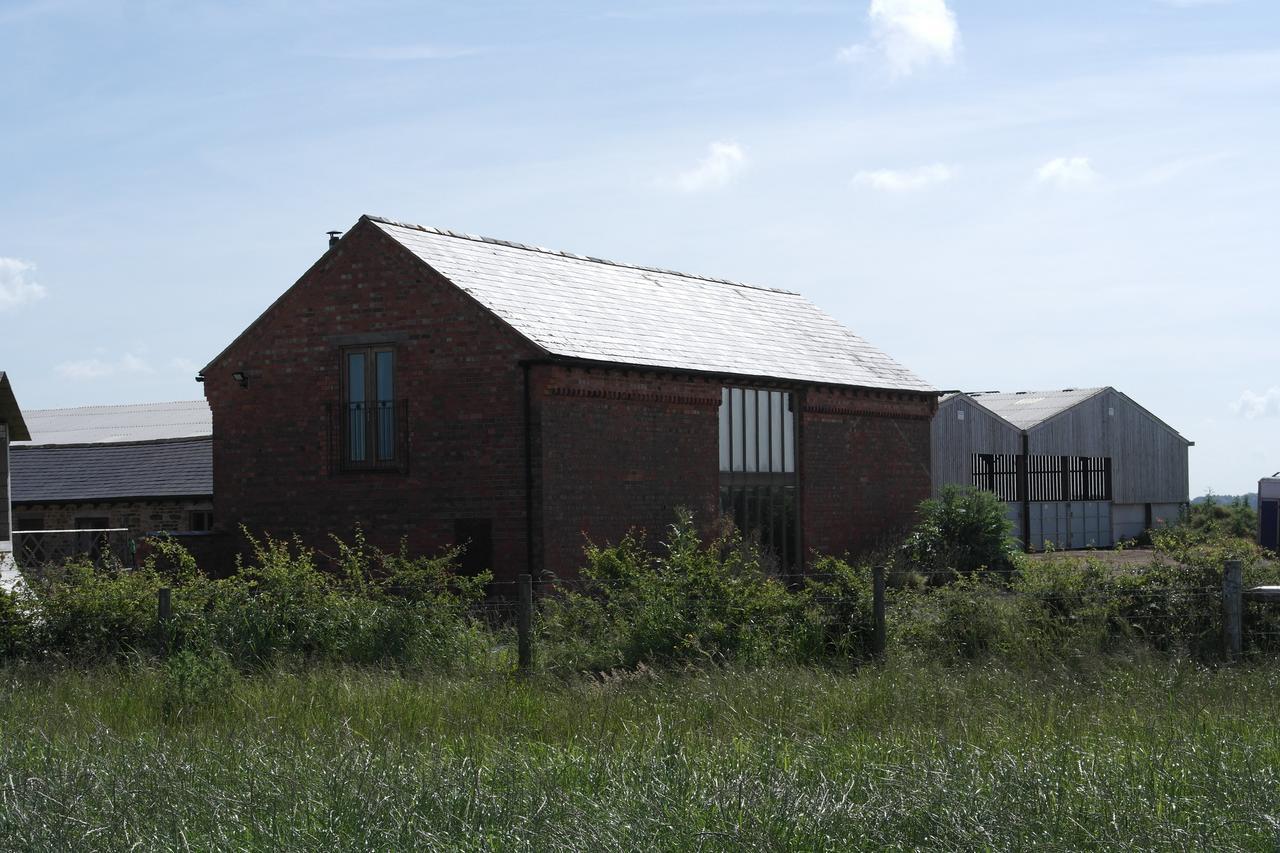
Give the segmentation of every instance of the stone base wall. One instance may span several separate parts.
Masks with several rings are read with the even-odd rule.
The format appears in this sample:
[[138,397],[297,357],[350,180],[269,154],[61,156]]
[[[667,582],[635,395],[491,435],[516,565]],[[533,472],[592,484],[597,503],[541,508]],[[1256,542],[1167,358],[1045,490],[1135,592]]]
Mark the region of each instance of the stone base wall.
[[13,508],[14,530],[76,530],[78,521],[89,519],[106,519],[105,528],[127,528],[131,534],[139,535],[156,532],[187,532],[192,530],[193,513],[213,511],[212,497],[207,498],[160,501],[129,501],[83,504],[15,504]]

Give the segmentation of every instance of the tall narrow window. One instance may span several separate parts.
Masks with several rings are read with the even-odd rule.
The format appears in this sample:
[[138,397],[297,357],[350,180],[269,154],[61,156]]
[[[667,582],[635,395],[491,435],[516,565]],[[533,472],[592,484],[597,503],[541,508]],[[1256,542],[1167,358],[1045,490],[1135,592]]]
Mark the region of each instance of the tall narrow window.
[[799,568],[799,552],[797,532],[797,480],[795,462],[793,396],[788,392],[760,389],[723,388],[720,410],[720,475],[721,513],[732,520],[745,537],[757,544],[765,558],[782,573],[791,573]]
[[351,467],[386,467],[396,463],[398,455],[398,436],[397,411],[394,382],[395,354],[391,347],[368,347],[344,351],[343,362],[344,403],[343,408],[343,444],[344,462]]

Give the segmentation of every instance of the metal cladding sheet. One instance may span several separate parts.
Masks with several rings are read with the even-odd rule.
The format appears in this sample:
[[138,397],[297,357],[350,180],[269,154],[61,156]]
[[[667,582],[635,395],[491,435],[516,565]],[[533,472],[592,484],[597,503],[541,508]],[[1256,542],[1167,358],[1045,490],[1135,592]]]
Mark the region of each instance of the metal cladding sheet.
[[133,442],[211,436],[212,420],[210,409],[205,400],[156,403],[92,406],[58,409],[30,410],[23,413],[33,440],[14,444],[52,445]]

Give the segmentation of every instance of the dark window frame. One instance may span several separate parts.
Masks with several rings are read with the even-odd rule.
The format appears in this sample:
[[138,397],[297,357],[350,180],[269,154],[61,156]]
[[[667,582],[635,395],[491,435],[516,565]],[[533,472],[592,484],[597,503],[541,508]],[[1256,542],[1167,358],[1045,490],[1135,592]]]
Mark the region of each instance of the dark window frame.
[[[405,471],[407,464],[407,402],[396,396],[399,384],[399,351],[392,341],[341,347],[339,353],[339,399],[337,409],[337,441],[336,454],[341,471]],[[384,398],[379,392],[379,370],[378,355],[389,354],[391,394]],[[363,374],[360,379],[361,399],[353,399],[351,358],[356,355],[364,357]]]

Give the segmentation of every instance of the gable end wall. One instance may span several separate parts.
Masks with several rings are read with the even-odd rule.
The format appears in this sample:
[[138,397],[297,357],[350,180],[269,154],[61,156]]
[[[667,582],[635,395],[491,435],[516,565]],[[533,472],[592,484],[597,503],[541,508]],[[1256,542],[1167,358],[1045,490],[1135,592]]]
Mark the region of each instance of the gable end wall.
[[[348,539],[358,523],[372,544],[394,550],[403,536],[414,553],[433,553],[453,543],[456,519],[490,519],[493,526],[494,563],[514,573],[525,566],[523,374],[519,362],[538,354],[530,344],[368,222],[361,222],[206,371],[205,392],[213,411],[215,522],[233,532],[242,524],[254,535],[301,536],[306,543],[331,554],[330,532]],[[396,396],[408,402],[408,471],[341,472],[337,469],[336,409],[340,401],[341,350],[344,345],[392,341],[396,348]],[[231,376],[237,369],[248,373],[249,387],[240,387]]]
[[[966,397],[955,396],[941,403],[931,422],[931,454],[932,492],[936,497],[944,485],[970,485],[972,478],[971,455],[981,453],[1017,455],[1022,453],[1021,432]],[[964,410],[964,420],[959,419],[958,412]]]
[[1112,457],[1114,502],[1118,504],[1165,503],[1181,504],[1189,501],[1189,450],[1187,442],[1122,394],[1108,389],[1030,430],[1027,437],[1031,454],[1101,456]]

